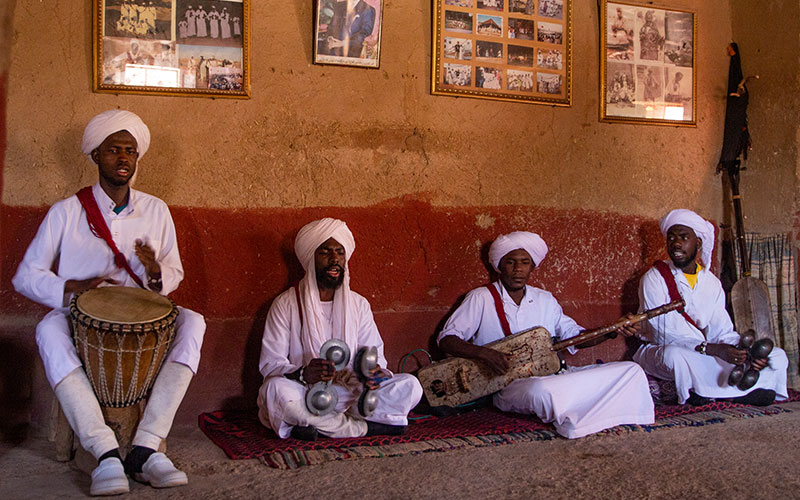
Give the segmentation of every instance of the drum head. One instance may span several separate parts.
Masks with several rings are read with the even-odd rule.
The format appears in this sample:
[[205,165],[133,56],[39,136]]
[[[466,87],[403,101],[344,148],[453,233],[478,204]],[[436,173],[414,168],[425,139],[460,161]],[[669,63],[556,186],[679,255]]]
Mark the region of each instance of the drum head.
[[164,318],[172,312],[174,306],[169,299],[152,291],[138,288],[126,287],[102,287],[89,290],[79,295],[76,300],[76,306],[80,312],[96,320],[120,324],[136,324],[156,321]]

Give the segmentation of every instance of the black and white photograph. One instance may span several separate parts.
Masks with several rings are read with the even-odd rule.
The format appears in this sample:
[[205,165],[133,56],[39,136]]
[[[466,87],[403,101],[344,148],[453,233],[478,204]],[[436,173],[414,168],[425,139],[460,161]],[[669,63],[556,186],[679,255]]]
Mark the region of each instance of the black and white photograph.
[[557,49],[537,49],[537,67],[545,69],[557,70],[561,70],[563,66],[563,54],[561,50]]
[[504,8],[504,0],[476,0],[477,4],[477,8],[481,9],[492,10],[502,12]]
[[152,39],[171,40],[172,22],[172,0],[106,0],[104,11],[104,36],[115,37],[123,37],[143,39]]
[[444,66],[443,82],[445,85],[466,86],[471,86],[472,82],[471,77],[472,67],[468,65],[445,63]]
[[563,0],[539,0],[538,14],[541,16],[556,19],[563,19]]
[[503,17],[501,16],[478,14],[477,17],[477,33],[480,35],[487,36],[502,37],[503,25]]
[[664,62],[678,66],[691,68],[693,64],[693,33],[694,23],[692,14],[683,12],[677,12],[667,11],[665,14],[665,33],[664,56]]
[[473,14],[459,11],[445,10],[444,18],[445,20],[444,24],[445,30],[462,33],[473,33]]
[[534,50],[532,47],[520,46],[509,44],[507,48],[508,53],[507,58],[507,64],[516,66],[533,67],[534,63]]
[[532,92],[534,87],[533,82],[533,73],[531,72],[509,69],[507,72],[507,89],[513,91]]
[[664,33],[664,22],[665,16],[663,10],[644,8],[636,9],[635,26],[636,24],[635,39],[635,45],[638,45],[638,59],[645,61],[661,61],[663,57],[665,40]]
[[663,93],[664,83],[663,73],[660,66],[636,65],[636,102],[639,104],[653,104],[662,102],[664,97]]
[[616,62],[610,61],[607,66],[605,83],[606,87],[606,106],[610,113],[619,116],[634,116],[636,112],[635,108],[636,92],[636,87],[634,75],[634,65],[630,63]]
[[497,68],[485,67],[476,67],[476,87],[487,89],[498,90],[502,90],[502,70]]
[[561,75],[548,73],[537,73],[537,91],[546,94],[560,94],[562,91],[561,87],[562,85],[562,79]]
[[534,22],[532,20],[513,18],[508,18],[508,39],[530,40],[534,40],[535,34]]
[[315,49],[314,62],[320,64],[333,64],[376,68],[379,67],[383,0],[319,0],[315,28]]
[[472,60],[473,44],[473,40],[464,38],[445,37],[444,42],[444,54],[446,58],[464,60]]
[[542,42],[556,44],[563,44],[563,25],[547,22],[537,22],[537,41]]
[[481,40],[477,40],[476,45],[476,60],[484,62],[490,62],[503,63],[503,44],[498,42],[490,42]]
[[242,43],[242,3],[230,1],[190,0],[177,0],[177,9],[176,13],[177,27],[176,37],[179,44],[205,45],[241,47]]
[[633,61],[634,55],[634,8],[630,6],[619,4],[608,4],[606,13],[607,15],[606,32],[606,57],[610,60]]

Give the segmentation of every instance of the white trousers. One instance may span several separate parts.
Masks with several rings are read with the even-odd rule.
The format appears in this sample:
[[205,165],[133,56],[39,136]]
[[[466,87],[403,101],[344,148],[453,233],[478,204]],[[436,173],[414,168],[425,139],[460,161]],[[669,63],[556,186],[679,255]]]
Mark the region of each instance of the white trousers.
[[[69,321],[69,308],[61,308],[50,311],[38,324],[36,328],[36,340],[43,363],[48,381],[53,388],[65,377],[74,370],[82,365],[79,359],[72,339]],[[187,366],[196,374],[200,358],[200,352],[206,327],[205,321],[202,315],[191,310],[179,307],[179,313],[176,320],[176,332],[170,351],[165,362],[176,362]]]
[[787,385],[787,377],[788,359],[785,352],[776,346],[769,355],[769,366],[760,371],[759,378],[755,386],[747,391],[741,391],[735,386],[728,385],[727,381],[730,373],[734,366],[714,356],[705,355],[691,349],[675,345],[665,345],[645,344],[638,349],[633,359],[642,366],[647,373],[655,377],[675,381],[679,401],[682,405],[688,398],[690,389],[700,396],[711,398],[732,398],[740,396],[759,388],[775,390],[778,401],[788,398]]
[[[335,438],[354,437],[364,436],[367,431],[366,421],[357,414],[357,400],[351,392],[338,385],[332,385],[339,397],[335,412],[322,416],[315,416],[308,411],[305,402],[306,386],[282,376],[267,377],[259,391],[258,399],[259,415],[262,424],[273,429],[280,438],[288,438],[293,426],[314,426],[324,435]],[[408,425],[407,414],[420,400],[423,392],[420,383],[414,376],[407,374],[395,374],[391,379],[382,382],[377,392],[378,404],[375,411],[369,420],[378,423],[393,425]]]
[[606,364],[571,368],[565,374],[517,379],[493,397],[494,406],[503,411],[537,415],[543,421],[554,425],[558,433],[567,438],[579,438],[620,424],[654,424],[654,406],[645,374],[639,366],[632,362],[614,362]]

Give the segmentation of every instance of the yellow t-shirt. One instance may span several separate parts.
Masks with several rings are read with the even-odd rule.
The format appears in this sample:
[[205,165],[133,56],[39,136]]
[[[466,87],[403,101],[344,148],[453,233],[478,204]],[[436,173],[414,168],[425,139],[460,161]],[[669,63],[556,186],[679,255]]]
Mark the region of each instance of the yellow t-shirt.
[[698,273],[702,270],[702,266],[699,264],[697,264],[696,273],[692,274],[689,274],[684,272],[684,276],[686,277],[688,283],[692,289],[694,289],[697,283],[697,279]]

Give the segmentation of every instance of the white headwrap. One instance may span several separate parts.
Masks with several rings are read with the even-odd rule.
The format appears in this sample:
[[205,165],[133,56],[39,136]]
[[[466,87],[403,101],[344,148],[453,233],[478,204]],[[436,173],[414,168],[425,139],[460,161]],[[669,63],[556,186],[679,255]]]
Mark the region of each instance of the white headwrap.
[[91,157],[91,152],[97,148],[107,137],[117,132],[126,130],[136,139],[139,158],[144,156],[150,146],[150,133],[148,128],[136,114],[123,110],[109,110],[94,117],[85,128],[81,148],[81,152]]
[[489,260],[495,270],[499,271],[499,265],[500,261],[504,256],[513,251],[519,249],[525,249],[529,254],[537,267],[544,258],[548,251],[548,247],[542,238],[537,234],[530,232],[520,231],[517,231],[504,235],[499,236],[491,245],[489,251]]
[[714,246],[714,240],[715,230],[714,225],[704,219],[691,210],[683,209],[676,209],[671,211],[660,220],[660,230],[665,237],[669,229],[675,225],[682,225],[690,228],[694,231],[696,236],[702,240],[702,250],[701,259],[703,264],[708,268],[711,264],[711,259]]
[[[348,313],[353,304],[349,285],[350,279],[348,262],[355,249],[355,241],[345,222],[330,218],[326,218],[309,223],[302,228],[295,239],[295,254],[306,272],[299,285],[303,320],[301,340],[304,349],[304,363],[308,363],[313,358],[319,357],[319,351],[323,343],[332,338],[345,341],[354,356],[358,340],[357,323],[353,315]],[[346,253],[342,286],[335,290],[332,311],[332,324],[328,323],[322,313],[320,297],[316,279],[315,250],[331,237],[344,247]]]

